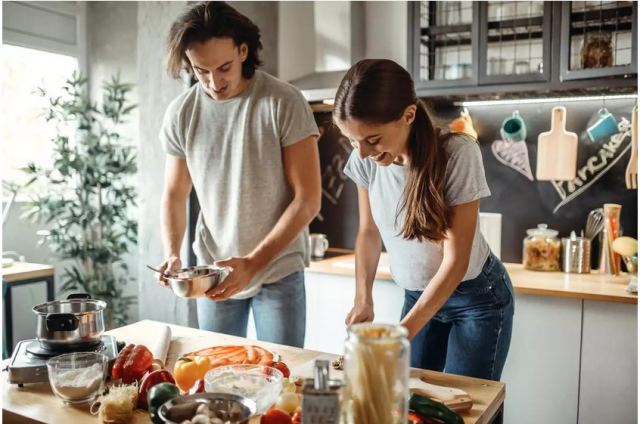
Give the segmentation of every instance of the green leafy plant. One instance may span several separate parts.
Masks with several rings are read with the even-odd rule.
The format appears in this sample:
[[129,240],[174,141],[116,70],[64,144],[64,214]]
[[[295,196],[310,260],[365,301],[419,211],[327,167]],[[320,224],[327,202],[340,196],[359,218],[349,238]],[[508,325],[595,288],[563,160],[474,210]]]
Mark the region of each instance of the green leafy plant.
[[[131,176],[137,172],[135,148],[126,143],[117,130],[136,106],[127,101],[132,85],[121,82],[118,75],[103,84],[103,93],[101,105],[90,101],[87,94],[87,78],[75,73],[64,83],[62,96],[49,97],[45,113],[46,120],[55,125],[53,165],[47,168],[30,162],[23,170],[30,176],[27,186],[40,179],[46,179],[48,190],[31,196],[23,216],[36,222],[49,224],[50,229],[44,240],[58,258],[68,262],[62,277],[61,292],[78,291],[88,292],[94,298],[107,301],[107,327],[127,324],[128,310],[136,301],[135,296],[125,296],[122,291],[131,277],[123,257],[137,241],[137,223],[132,218],[132,209],[136,204],[136,195]],[[39,88],[39,94],[47,99],[47,92]]]

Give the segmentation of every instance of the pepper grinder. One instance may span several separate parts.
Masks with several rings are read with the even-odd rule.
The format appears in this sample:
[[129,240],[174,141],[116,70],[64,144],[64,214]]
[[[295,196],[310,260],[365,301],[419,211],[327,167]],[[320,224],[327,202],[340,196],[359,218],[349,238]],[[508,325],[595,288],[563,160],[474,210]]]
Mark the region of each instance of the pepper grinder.
[[620,271],[620,256],[612,250],[612,242],[619,237],[620,225],[619,223],[620,219],[621,205],[617,204],[604,204],[603,208],[604,222],[603,229],[601,235],[601,247],[600,264],[599,269],[601,273],[613,275],[618,275]]

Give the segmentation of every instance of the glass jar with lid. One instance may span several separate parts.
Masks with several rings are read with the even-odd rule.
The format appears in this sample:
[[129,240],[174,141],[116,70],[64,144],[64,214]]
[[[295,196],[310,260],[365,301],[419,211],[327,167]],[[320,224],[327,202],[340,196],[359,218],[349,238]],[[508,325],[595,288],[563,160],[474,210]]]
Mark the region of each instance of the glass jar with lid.
[[342,422],[346,424],[367,424],[372,423],[405,424],[407,420],[409,392],[409,377],[410,347],[407,337],[407,330],[403,326],[372,323],[353,324],[349,328],[344,353],[344,367],[343,418]]
[[560,265],[561,242],[557,236],[559,231],[549,229],[546,224],[539,224],[537,228],[527,230],[527,236],[523,242],[523,264],[525,269],[540,271],[560,271]]

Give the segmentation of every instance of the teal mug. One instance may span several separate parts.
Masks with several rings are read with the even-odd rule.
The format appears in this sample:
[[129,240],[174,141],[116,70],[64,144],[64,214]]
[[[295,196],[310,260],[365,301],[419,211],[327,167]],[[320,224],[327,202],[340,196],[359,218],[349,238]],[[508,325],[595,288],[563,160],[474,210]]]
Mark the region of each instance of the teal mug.
[[619,131],[618,123],[611,113],[604,107],[598,111],[599,119],[591,126],[586,130],[588,136],[592,142],[596,141],[596,140],[617,134]]
[[511,117],[505,119],[502,124],[501,130],[501,134],[504,140],[512,142],[525,141],[527,133],[526,126],[524,121],[521,117],[518,111],[514,111]]

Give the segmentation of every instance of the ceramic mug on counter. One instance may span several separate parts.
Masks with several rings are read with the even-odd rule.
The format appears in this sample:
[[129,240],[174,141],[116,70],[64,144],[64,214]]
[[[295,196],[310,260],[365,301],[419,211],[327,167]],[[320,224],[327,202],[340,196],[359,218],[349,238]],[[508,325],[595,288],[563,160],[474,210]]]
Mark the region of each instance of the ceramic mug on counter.
[[326,234],[314,233],[316,234],[310,234],[309,238],[311,255],[314,258],[323,258],[329,246],[329,243]]

